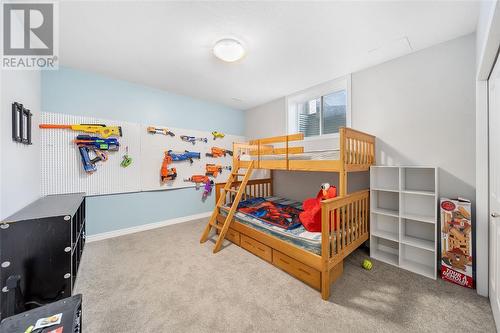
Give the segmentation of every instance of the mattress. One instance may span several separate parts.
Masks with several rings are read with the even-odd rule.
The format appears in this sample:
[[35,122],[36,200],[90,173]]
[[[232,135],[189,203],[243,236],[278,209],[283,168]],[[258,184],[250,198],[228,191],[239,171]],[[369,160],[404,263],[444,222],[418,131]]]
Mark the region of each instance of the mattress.
[[[309,232],[301,225],[292,229],[284,229],[275,225],[269,224],[262,220],[242,212],[237,211],[234,216],[235,220],[243,224],[290,243],[298,247],[321,256],[321,232]],[[287,199],[276,197],[265,197],[266,200],[283,205],[287,205],[297,209],[302,210],[302,203]],[[226,216],[229,209],[229,205],[221,208],[221,214]]]
[[[336,160],[340,159],[340,149],[333,149],[335,150],[312,151],[299,154],[289,154],[288,157],[289,160]],[[260,155],[260,160],[286,160],[286,155]],[[256,160],[257,158],[256,156],[252,156],[252,159]]]

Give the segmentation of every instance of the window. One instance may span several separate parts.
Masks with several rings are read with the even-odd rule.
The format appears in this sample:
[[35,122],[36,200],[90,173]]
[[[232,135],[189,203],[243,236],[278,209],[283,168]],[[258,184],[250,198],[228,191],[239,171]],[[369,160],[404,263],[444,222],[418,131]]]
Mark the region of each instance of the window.
[[338,133],[340,127],[346,126],[350,126],[349,89],[349,78],[339,79],[312,88],[289,97],[288,102],[289,115],[288,128],[288,133],[304,133],[304,137],[311,137]]

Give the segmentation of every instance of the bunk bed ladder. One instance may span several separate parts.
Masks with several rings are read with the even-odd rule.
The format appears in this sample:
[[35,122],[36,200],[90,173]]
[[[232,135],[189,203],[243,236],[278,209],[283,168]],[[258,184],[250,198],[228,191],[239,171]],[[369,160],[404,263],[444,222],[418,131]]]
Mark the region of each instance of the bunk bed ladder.
[[[252,173],[254,161],[251,161],[245,173],[239,173],[239,167],[234,169],[233,170],[228,179],[217,202],[213,212],[205,228],[199,243],[205,243],[212,229],[213,228],[220,230],[220,232],[213,250],[213,253],[217,253],[221,248],[224,239],[242,196],[245,191],[247,183]],[[217,223],[217,218],[220,208],[225,204],[226,194],[229,192],[236,193],[227,216],[226,217],[222,225]],[[233,182],[237,182],[238,176],[243,177],[237,190],[231,189]]]

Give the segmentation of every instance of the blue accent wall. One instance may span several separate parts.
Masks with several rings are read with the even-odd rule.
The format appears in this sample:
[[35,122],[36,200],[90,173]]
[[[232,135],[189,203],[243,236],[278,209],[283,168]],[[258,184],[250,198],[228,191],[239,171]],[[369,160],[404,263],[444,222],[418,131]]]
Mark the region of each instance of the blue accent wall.
[[[173,127],[210,131],[215,130],[234,135],[244,135],[244,112],[218,104],[164,91],[79,70],[63,67],[56,71],[42,71],[42,111],[49,112],[91,116],[147,124],[162,124]],[[214,198],[210,197],[203,203],[201,199],[201,189],[185,188],[171,190],[96,196],[87,198],[87,234],[91,235],[206,212],[212,210],[214,205]]]

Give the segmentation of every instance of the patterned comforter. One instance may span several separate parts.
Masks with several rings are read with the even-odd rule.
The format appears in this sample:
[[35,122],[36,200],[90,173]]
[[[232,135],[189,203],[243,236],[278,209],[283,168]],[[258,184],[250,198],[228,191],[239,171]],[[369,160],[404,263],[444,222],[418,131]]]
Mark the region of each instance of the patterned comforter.
[[[289,242],[296,246],[319,255],[321,255],[321,232],[309,232],[304,228],[298,219],[298,215],[302,210],[302,203],[277,197],[267,197],[265,198],[255,198],[245,201],[240,202],[238,210],[235,214],[235,219],[241,223],[259,230],[285,241]],[[279,219],[284,225],[288,225],[288,229],[266,220],[258,216],[260,214],[251,214],[252,212],[244,209],[258,204],[267,202],[274,203],[274,206],[282,207],[282,211],[287,212],[291,212],[296,215],[296,219],[291,218],[289,223],[285,223]],[[229,206],[221,208],[221,214],[226,216]],[[291,227],[293,225],[296,227]]]

